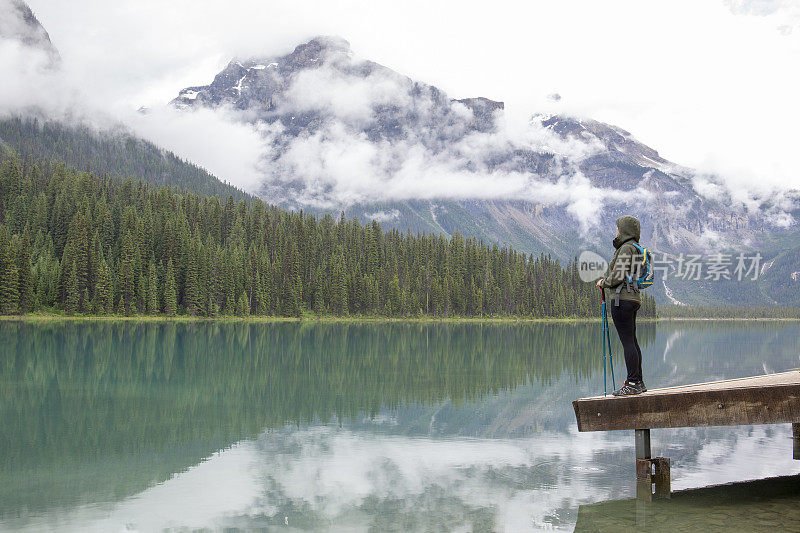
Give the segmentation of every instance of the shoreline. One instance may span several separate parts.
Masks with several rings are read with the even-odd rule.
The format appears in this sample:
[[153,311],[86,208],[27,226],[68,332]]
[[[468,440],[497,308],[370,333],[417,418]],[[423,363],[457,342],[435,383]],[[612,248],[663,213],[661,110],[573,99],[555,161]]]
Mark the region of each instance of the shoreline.
[[[390,323],[433,323],[448,324],[465,323],[488,324],[565,323],[590,323],[598,321],[600,317],[554,317],[536,318],[514,317],[366,317],[362,316],[346,317],[321,317],[311,316],[299,317],[253,316],[243,317],[208,317],[145,315],[126,316],[122,315],[97,316],[85,315],[68,316],[53,314],[28,314],[24,315],[0,315],[0,322],[54,322],[58,321],[71,322],[173,322],[177,323],[194,322],[220,323],[225,322],[260,323]],[[659,317],[657,318],[638,318],[637,322],[676,322],[721,321],[733,322],[744,321],[775,322],[799,322],[800,318],[784,317]]]

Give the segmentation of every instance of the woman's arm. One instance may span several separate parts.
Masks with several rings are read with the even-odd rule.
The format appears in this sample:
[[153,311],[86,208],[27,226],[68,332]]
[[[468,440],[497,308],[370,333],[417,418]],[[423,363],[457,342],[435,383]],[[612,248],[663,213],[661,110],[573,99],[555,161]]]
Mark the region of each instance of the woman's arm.
[[614,289],[623,282],[631,271],[632,263],[636,250],[634,246],[629,243],[624,243],[608,267],[608,273],[602,280],[602,287],[608,289]]

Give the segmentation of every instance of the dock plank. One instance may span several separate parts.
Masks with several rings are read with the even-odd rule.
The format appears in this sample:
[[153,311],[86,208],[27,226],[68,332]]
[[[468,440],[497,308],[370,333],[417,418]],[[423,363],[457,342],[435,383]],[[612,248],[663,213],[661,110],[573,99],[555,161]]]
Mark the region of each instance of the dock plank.
[[579,431],[596,431],[711,426],[787,423],[800,423],[800,369],[792,371],[738,379],[693,384],[652,390],[640,395],[624,397],[602,396],[579,399],[573,402]]

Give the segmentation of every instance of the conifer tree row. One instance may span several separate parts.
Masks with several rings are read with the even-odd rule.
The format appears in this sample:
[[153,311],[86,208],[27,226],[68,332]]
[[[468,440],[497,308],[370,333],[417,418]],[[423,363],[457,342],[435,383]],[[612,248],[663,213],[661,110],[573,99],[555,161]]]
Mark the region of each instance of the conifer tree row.
[[167,185],[189,188],[196,193],[226,197],[232,195],[235,200],[249,199],[250,195],[217,179],[203,169],[178,157],[171,152],[159,148],[146,140],[137,138],[127,133],[106,131],[99,133],[87,125],[68,125],[54,121],[15,116],[0,119],[0,156],[12,150],[22,154],[23,166],[31,164],[33,160],[63,161],[69,166],[118,179],[133,176],[154,186]]
[[[258,200],[249,203],[150,185],[128,179],[123,183],[68,168],[62,164],[23,165],[13,156],[1,162],[0,175],[0,314],[17,314],[40,310],[62,311],[71,314],[136,314],[208,316],[300,316],[304,313],[343,316],[492,316],[555,317],[596,315],[600,302],[595,286],[580,281],[575,260],[564,267],[548,255],[533,256],[471,238],[384,231],[376,221],[367,223],[328,216],[321,218],[268,206]],[[655,316],[655,302],[646,296],[641,315]]]

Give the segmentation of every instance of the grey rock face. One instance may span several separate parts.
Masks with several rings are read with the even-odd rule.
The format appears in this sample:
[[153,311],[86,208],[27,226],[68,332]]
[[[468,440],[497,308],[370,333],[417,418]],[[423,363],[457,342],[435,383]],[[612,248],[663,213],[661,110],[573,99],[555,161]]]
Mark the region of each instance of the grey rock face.
[[[172,103],[180,108],[228,106],[239,119],[266,127],[265,181],[260,194],[273,203],[320,212],[345,212],[363,218],[379,212],[385,223],[405,229],[451,233],[458,230],[534,252],[553,252],[565,259],[589,243],[604,242],[612,235],[614,218],[628,212],[642,219],[644,240],[650,247],[667,251],[684,251],[705,247],[711,234],[719,246],[747,243],[754,246],[770,223],[759,213],[731,206],[729,197],[708,198],[698,194],[693,185],[694,171],[669,162],[623,129],[596,121],[560,115],[535,115],[530,127],[549,143],[539,146],[507,136],[498,125],[505,104],[480,97],[454,100],[437,88],[411,79],[374,62],[356,59],[346,41],[335,37],[318,37],[296,47],[289,55],[232,60],[209,85],[185,88]],[[501,173],[530,181],[525,195],[517,198],[451,194],[400,197],[341,194],[342,182],[327,176],[331,165],[306,165],[295,156],[300,142],[318,147],[336,147],[337,135],[357,140],[359,148],[373,150],[380,161],[368,169],[376,190],[390,188],[396,176],[408,174],[407,160],[421,151],[432,165],[443,162],[447,171],[466,178],[486,176],[487,190],[494,186],[490,177]],[[584,178],[590,187],[586,204],[553,201],[552,187],[562,186],[566,193]],[[352,152],[356,143],[343,143],[342,157]],[[436,187],[438,175],[432,171],[429,182]],[[317,152],[309,151],[306,158],[317,158]],[[592,193],[600,200],[592,204]]]

